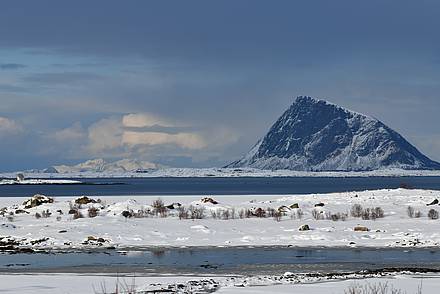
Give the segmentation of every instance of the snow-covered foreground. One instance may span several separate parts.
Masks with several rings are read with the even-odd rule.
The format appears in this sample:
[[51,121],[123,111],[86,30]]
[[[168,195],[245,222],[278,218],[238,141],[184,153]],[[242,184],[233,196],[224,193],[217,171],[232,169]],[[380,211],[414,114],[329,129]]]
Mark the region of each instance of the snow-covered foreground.
[[[155,289],[150,284],[162,284],[162,285],[179,283],[186,284],[192,280],[217,280],[221,285],[216,293],[223,294],[271,293],[320,294],[342,294],[351,286],[356,285],[360,286],[369,285],[387,284],[389,289],[393,288],[402,290],[409,294],[417,293],[417,290],[421,285],[423,294],[437,294],[440,283],[440,276],[436,275],[400,275],[378,278],[338,280],[315,282],[306,281],[293,284],[270,283],[257,285],[243,287],[241,286],[234,286],[233,283],[227,283],[225,277],[189,277],[175,276],[147,277],[137,276],[133,281],[133,277],[120,277],[96,275],[54,274],[34,274],[30,275],[20,274],[2,274],[0,278],[1,293],[42,294],[56,294],[73,293],[91,294],[102,293],[102,284],[107,289],[107,293],[112,293],[115,289],[115,285],[118,280],[121,285],[127,284],[131,285],[134,283],[139,294],[146,293],[141,290]],[[185,293],[183,292],[165,292],[168,293]],[[120,286],[119,289],[124,288]]]
[[387,285],[390,292],[392,288],[402,290],[402,293],[412,294],[416,294],[420,285],[422,288],[422,294],[431,294],[438,293],[438,288],[440,284],[440,276],[411,276],[399,275],[391,278],[372,278],[360,280],[351,280],[311,283],[288,285],[275,285],[263,287],[257,287],[235,288],[233,287],[220,289],[217,293],[220,294],[249,294],[268,293],[289,294],[293,293],[298,294],[345,294],[348,289],[353,286],[356,285],[361,287],[371,285]]
[[[102,171],[98,172],[92,171],[66,171],[62,173],[50,173],[34,171],[24,172],[27,178],[115,178],[134,177],[138,178],[161,177],[376,177],[392,177],[415,176],[440,176],[440,170],[414,170],[392,169],[385,169],[370,171],[348,172],[341,171],[339,172],[314,172],[283,170],[266,170],[250,168],[163,168],[154,170],[145,170],[145,172],[127,171],[123,172],[119,171]],[[12,173],[0,173],[0,178],[16,178],[16,172]]]
[[[18,248],[27,247],[45,249],[59,248],[64,249],[79,248],[114,247],[118,248],[164,246],[281,246],[314,247],[318,246],[331,247],[365,246],[372,247],[437,247],[440,243],[439,220],[428,218],[429,209],[440,210],[439,205],[426,206],[433,201],[440,198],[440,191],[395,189],[371,191],[305,195],[267,196],[216,196],[212,199],[203,199],[199,196],[166,196],[161,199],[168,208],[155,209],[152,204],[159,197],[151,196],[121,197],[104,197],[99,203],[77,204],[74,198],[55,197],[53,202],[30,208],[30,201],[23,205],[25,198],[0,198],[1,215],[0,220],[0,243]],[[362,209],[373,208],[367,215],[370,219],[352,216],[350,211],[356,203],[361,205]],[[410,218],[407,211],[409,205],[414,209],[413,215],[421,217]],[[310,230],[298,230],[306,224]],[[385,215],[373,215],[373,211],[380,214],[382,210]],[[76,200],[83,203],[88,201]]]

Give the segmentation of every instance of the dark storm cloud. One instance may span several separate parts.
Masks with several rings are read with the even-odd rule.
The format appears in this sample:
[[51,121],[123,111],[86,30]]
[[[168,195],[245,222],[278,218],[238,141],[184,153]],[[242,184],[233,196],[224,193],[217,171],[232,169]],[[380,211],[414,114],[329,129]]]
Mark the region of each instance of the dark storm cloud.
[[19,69],[24,68],[27,66],[23,64],[13,63],[3,63],[1,64],[0,65],[0,70],[15,70]]
[[45,85],[50,84],[70,84],[78,82],[93,80],[99,79],[101,77],[98,75],[93,73],[83,72],[61,72],[57,73],[37,73],[24,77],[22,81],[43,84]]
[[[440,2],[432,0],[412,1],[354,1],[350,0],[330,1],[262,1],[258,0],[224,1],[115,1],[111,0],[79,1],[44,0],[36,1],[3,1],[0,11],[0,49],[26,65],[26,71],[0,71],[0,111],[32,118],[45,134],[53,126],[67,126],[81,120],[86,127],[103,118],[127,113],[146,112],[187,122],[195,129],[215,125],[228,127],[239,133],[241,138],[203,163],[221,165],[243,154],[298,95],[308,95],[326,99],[358,111],[377,117],[399,131],[434,159],[440,160],[438,129],[440,58],[440,41],[438,37]],[[191,155],[160,157],[166,164],[187,162]],[[23,56],[14,56],[19,50]]]

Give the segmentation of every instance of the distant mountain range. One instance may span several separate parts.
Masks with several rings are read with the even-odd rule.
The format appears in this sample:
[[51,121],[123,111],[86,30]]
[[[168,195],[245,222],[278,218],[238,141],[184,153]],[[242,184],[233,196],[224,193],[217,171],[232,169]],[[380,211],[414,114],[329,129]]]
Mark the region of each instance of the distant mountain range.
[[235,168],[248,167],[264,169],[285,169],[303,171],[364,171],[390,168],[411,169],[440,169],[440,163],[433,161],[419,151],[399,134],[378,120],[365,115],[348,110],[328,102],[300,95],[295,101],[274,124],[266,135],[241,159],[226,166]]
[[67,173],[90,172],[131,172],[138,171],[156,169],[160,167],[157,164],[145,161],[134,160],[130,159],[124,159],[113,162],[108,162],[103,159],[94,159],[75,165],[59,165],[50,167],[44,170],[44,172],[49,173]]

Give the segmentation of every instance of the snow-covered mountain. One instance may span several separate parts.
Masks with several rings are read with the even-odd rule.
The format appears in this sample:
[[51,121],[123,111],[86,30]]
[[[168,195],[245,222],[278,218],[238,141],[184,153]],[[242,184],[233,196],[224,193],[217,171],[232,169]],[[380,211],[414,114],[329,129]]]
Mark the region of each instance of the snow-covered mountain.
[[378,120],[359,113],[354,112],[322,100],[318,100],[300,95],[290,107],[275,123],[264,137],[241,159],[228,165],[228,167],[249,167],[265,169],[285,169],[305,171],[352,171],[373,170],[389,168],[414,169],[440,169],[440,163],[431,160],[420,152],[399,134]]
[[103,159],[94,159],[75,165],[71,166],[67,165],[62,165],[54,166],[45,170],[46,172],[65,173],[92,172],[129,172],[141,170],[157,169],[159,167],[154,163],[143,161],[128,159],[123,159],[118,161],[112,162],[108,162]]

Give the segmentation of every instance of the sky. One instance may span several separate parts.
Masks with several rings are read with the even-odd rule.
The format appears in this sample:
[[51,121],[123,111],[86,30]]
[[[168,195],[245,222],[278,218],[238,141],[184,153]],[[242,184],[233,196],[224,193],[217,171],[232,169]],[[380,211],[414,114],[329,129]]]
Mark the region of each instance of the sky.
[[113,160],[128,158],[150,161],[168,166],[185,167],[223,166],[247,152],[300,94],[327,100],[379,119],[400,133],[424,153],[435,160],[440,160],[440,37],[440,2],[435,0],[305,1],[284,0],[270,1],[248,0],[127,1],[3,0],[0,11],[0,170],[5,171],[46,167],[58,164],[71,164],[94,158]]

